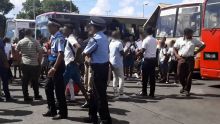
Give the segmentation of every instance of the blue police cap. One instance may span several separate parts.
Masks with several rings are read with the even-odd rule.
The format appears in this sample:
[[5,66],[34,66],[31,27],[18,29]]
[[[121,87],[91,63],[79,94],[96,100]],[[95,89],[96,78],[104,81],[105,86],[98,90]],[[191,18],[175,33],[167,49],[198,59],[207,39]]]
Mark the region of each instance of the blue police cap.
[[93,25],[101,27],[105,27],[106,26],[106,22],[103,18],[97,17],[91,17],[90,20],[89,25]]

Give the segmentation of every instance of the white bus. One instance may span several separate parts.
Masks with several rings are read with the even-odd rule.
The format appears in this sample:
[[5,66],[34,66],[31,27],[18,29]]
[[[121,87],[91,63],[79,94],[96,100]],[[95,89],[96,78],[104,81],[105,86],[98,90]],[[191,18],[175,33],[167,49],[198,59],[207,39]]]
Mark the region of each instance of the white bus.
[[16,38],[20,39],[19,36],[20,38],[19,33],[21,36],[22,31],[25,29],[32,29],[34,32],[35,28],[35,20],[19,19],[8,19],[6,23],[6,34],[5,36],[11,39],[15,39]]

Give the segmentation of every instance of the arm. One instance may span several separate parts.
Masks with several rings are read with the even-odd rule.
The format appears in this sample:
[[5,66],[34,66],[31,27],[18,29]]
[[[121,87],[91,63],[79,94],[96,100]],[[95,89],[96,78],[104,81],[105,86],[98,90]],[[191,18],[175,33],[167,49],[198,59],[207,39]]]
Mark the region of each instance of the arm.
[[3,50],[0,50],[0,54],[1,58],[0,58],[3,63],[3,67],[7,68],[8,70],[9,66],[9,65],[6,54],[5,53]]
[[74,43],[74,47],[77,49],[75,57],[75,61],[78,62],[80,58],[82,51],[81,45],[78,43],[76,43],[75,45]]
[[202,45],[201,45],[197,51],[195,51],[194,55],[198,54],[200,52],[204,49],[205,49],[206,45],[204,44]]
[[178,60],[182,58],[183,57],[179,56],[178,51],[175,47],[173,51],[174,51],[174,54],[177,59]]

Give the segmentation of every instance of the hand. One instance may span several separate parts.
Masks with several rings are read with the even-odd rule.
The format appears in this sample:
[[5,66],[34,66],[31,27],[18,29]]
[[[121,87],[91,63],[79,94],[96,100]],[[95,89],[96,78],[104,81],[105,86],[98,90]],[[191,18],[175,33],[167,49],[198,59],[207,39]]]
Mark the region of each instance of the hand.
[[56,70],[52,68],[52,70],[51,68],[48,72],[48,75],[46,76],[50,77],[54,77],[56,71],[54,71]]
[[177,60],[181,60],[182,58],[182,57],[178,55],[177,57],[176,55],[177,59]]

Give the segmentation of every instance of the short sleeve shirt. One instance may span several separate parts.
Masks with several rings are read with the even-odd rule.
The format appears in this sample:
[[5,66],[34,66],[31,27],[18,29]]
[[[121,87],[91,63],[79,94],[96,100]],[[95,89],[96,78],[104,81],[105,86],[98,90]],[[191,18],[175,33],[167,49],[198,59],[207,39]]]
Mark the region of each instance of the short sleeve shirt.
[[95,37],[90,38],[90,39],[86,47],[83,52],[83,53],[88,54],[92,55],[91,56],[91,63],[99,63],[97,64],[105,63],[109,62],[109,42],[107,37],[104,33],[100,31],[101,32],[97,32],[94,36]]
[[75,55],[74,55],[77,51],[78,50],[74,47],[75,46],[73,45],[78,43],[75,37],[73,37],[75,36],[71,34],[67,39],[67,43],[66,43],[64,55],[65,57],[64,58],[66,66],[67,65],[71,62],[75,60]]
[[66,41],[62,33],[58,31],[58,32],[54,34],[56,35],[51,36],[51,54],[49,56],[49,61],[53,62],[56,61],[57,57],[59,52],[64,52],[65,48],[65,45]]
[[171,61],[175,61],[176,59],[174,52],[174,48],[172,47],[171,46],[168,50],[167,54],[170,56],[169,61],[170,62]]
[[118,68],[123,68],[123,57],[120,52],[123,51],[123,45],[121,41],[120,40],[112,39],[111,43],[110,41],[109,49],[110,53],[109,52],[109,57],[110,63],[111,63],[113,67]]
[[36,66],[39,65],[38,60],[38,53],[40,52],[41,48],[40,44],[36,42],[33,38],[28,37],[24,37],[23,39],[18,42],[16,50],[17,49],[19,51],[20,51],[22,58],[22,62],[23,64]]
[[150,36],[146,37],[143,41],[142,46],[143,49],[145,49],[144,54],[144,58],[156,58],[157,44],[157,43],[156,39],[152,36]]
[[167,49],[165,48],[161,48],[159,55],[159,60],[160,62],[164,62],[164,61],[166,57],[165,55],[167,55]]
[[192,57],[194,56],[194,52],[196,47],[200,47],[205,44],[203,42],[198,40],[194,38],[191,40],[187,40],[183,38],[179,38],[179,40],[178,38],[175,44],[174,45],[174,49],[175,47],[178,51],[178,54],[183,57]]

